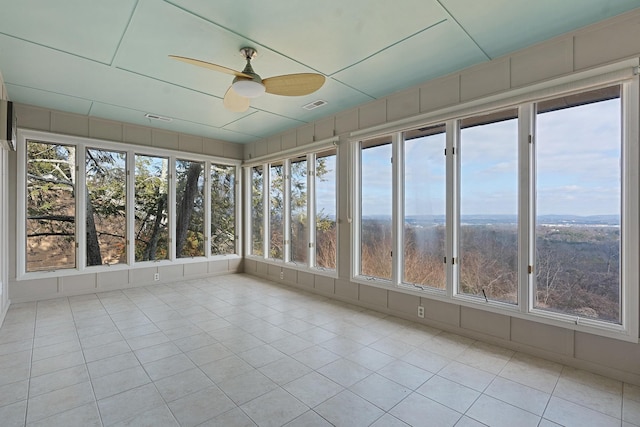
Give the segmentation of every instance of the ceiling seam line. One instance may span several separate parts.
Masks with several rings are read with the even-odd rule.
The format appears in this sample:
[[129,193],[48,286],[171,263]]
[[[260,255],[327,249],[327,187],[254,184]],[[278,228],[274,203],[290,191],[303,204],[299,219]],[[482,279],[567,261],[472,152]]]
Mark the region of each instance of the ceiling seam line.
[[109,64],[92,58],[87,57],[67,51],[30,40],[23,38],[14,36],[0,31],[0,35],[3,35],[7,37],[40,47],[58,52],[89,61],[97,64],[109,66]]
[[488,54],[479,44],[469,33],[460,23],[446,7],[442,4],[441,0],[436,0],[445,11],[458,26],[476,46],[488,60],[492,59]]
[[413,37],[437,26],[447,21],[447,19],[445,18],[431,25],[409,35],[369,55],[364,58],[349,65],[330,74],[329,75],[330,77],[352,67],[361,63],[380,53],[389,49]]
[[109,66],[113,66],[113,64],[118,54],[121,45],[131,24],[133,18],[136,12],[139,2],[139,0],[136,0],[126,25],[118,42],[115,49],[110,61]]
[[281,56],[302,66],[316,72],[324,75],[328,75],[321,71],[283,53],[257,41],[245,35],[235,31],[225,26],[211,20],[201,15],[191,11],[181,6],[176,4],[169,0],[162,0],[166,3],[190,15],[198,18],[206,22],[232,34],[247,40],[252,44]]
[[162,83],[172,86],[198,93],[218,99],[222,100],[223,98],[217,96],[210,93],[205,92],[174,83],[155,77],[145,74],[134,71],[121,67],[115,66],[116,69],[135,75],[153,80]]
[[23,88],[35,90],[52,94],[66,97],[84,101],[93,102],[93,99],[72,95],[67,94],[43,89],[37,87],[18,84],[7,81],[5,81],[5,85],[9,85],[18,87]]

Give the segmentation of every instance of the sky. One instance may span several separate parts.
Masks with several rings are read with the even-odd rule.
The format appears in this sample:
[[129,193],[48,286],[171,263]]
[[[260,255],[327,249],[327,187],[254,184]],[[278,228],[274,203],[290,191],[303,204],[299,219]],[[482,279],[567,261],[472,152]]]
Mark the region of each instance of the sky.
[[[615,99],[541,114],[537,118],[536,158],[537,176],[537,215],[618,215],[620,210],[620,99]],[[517,215],[517,161],[517,122],[516,119],[462,129],[458,154],[461,162],[460,183],[462,215]],[[443,215],[445,207],[445,178],[444,133],[412,140],[405,146],[405,215]],[[380,146],[362,150],[362,215],[391,215],[391,146]]]

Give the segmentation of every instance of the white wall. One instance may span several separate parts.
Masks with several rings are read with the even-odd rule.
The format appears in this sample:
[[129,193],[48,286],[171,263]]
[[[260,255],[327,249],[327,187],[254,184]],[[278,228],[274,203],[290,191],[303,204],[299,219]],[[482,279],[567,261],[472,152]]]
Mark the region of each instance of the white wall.
[[[8,294],[13,303],[45,299],[168,282],[211,275],[231,273],[242,270],[242,259],[238,257],[230,257],[223,259],[198,262],[179,262],[169,265],[156,266],[151,263],[145,263],[126,269],[92,272],[81,274],[69,274],[29,280],[16,280],[16,210],[11,208],[9,215],[9,243],[9,283]],[[235,159],[242,158],[242,146],[234,143],[219,141],[201,137],[95,118],[25,105],[16,104],[16,114],[19,128],[37,130],[125,143]],[[12,151],[9,155],[9,176],[17,177],[17,155]],[[9,206],[16,206],[16,179],[12,179],[9,194]],[[154,273],[159,273],[160,281],[154,281]]]
[[[0,146],[0,327],[2,324],[9,306],[8,277],[8,264],[9,242],[7,237],[8,231],[8,188],[9,184],[8,173],[7,153],[6,149]],[[1,73],[0,74],[0,100],[8,100],[8,96]]]
[[[245,160],[271,154],[335,136],[340,137],[339,168],[339,270],[336,277],[289,268],[253,258],[245,258],[245,272],[319,293],[327,296],[434,326],[606,375],[640,385],[640,344],[623,341],[466,306],[427,298],[416,293],[405,293],[398,289],[385,289],[351,281],[350,247],[351,225],[346,221],[348,200],[347,185],[351,161],[348,138],[351,132],[392,125],[396,121],[409,121],[422,115],[462,106],[475,101],[483,102],[497,96],[508,97],[529,86],[541,84],[624,60],[638,58],[640,54],[640,11],[634,11],[514,53],[426,83],[281,134],[245,146]],[[419,319],[416,314],[418,304],[425,307],[426,319]],[[280,279],[280,270],[284,267],[284,279]]]

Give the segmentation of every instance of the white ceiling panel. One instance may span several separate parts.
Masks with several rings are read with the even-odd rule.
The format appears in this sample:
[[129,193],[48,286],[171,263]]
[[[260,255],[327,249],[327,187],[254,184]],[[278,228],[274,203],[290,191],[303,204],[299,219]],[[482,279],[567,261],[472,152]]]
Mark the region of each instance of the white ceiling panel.
[[12,97],[22,99],[22,103],[34,105],[38,105],[43,108],[56,109],[71,113],[86,115],[89,113],[92,103],[88,100],[61,94],[9,84],[6,84],[7,89],[12,95]]
[[458,0],[441,0],[442,4],[456,19],[469,34],[492,59],[603,19],[614,16],[632,8],[640,6],[639,0],[550,0],[524,1],[484,0],[480,1]]
[[[464,33],[456,24],[450,21],[445,21],[429,29],[396,45],[392,51],[383,52],[368,59],[335,75],[336,79],[350,86],[355,87],[373,97],[378,98],[405,88],[487,60],[486,56],[482,52]],[[413,54],[420,51],[419,55]]]
[[285,130],[289,128],[300,126],[303,122],[264,111],[258,111],[253,114],[241,118],[225,126],[225,129],[250,134],[260,138],[264,138],[268,136]]
[[369,0],[321,1],[299,3],[255,0],[243,1],[240,8],[237,0],[224,0],[213,2],[209,0],[172,0],[173,3],[222,26],[228,28],[280,53],[327,75],[331,75],[387,48],[447,18],[447,14],[436,0],[373,1]]
[[70,0],[59,1],[47,0],[0,0],[0,33],[8,35],[107,64],[111,62],[136,4],[136,0],[112,0],[106,1]]

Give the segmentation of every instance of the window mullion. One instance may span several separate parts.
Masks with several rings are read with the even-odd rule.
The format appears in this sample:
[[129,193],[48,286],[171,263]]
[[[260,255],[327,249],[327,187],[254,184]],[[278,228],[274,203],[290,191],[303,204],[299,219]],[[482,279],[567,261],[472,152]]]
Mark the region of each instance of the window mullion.
[[306,159],[307,163],[307,239],[308,243],[307,248],[307,267],[316,267],[316,202],[315,187],[316,163],[316,155],[312,153],[307,155]]
[[393,284],[397,285],[402,283],[404,262],[403,262],[404,216],[404,176],[403,135],[400,131],[393,135],[392,146],[392,231],[392,272],[391,279]]
[[448,120],[446,124],[446,209],[445,213],[446,233],[445,251],[446,255],[446,293],[450,298],[456,293],[458,278],[458,265],[453,263],[453,260],[457,258],[459,220],[459,203],[460,199],[459,176],[460,164],[459,159],[458,144],[460,132],[459,120]]
[[127,151],[126,168],[126,175],[127,181],[126,192],[126,224],[127,230],[126,234],[127,242],[127,262],[129,266],[133,265],[135,261],[135,181],[135,151],[131,150]]
[[283,183],[283,222],[282,220],[284,247],[283,260],[285,263],[291,261],[291,250],[292,246],[291,235],[291,161],[287,158],[283,163],[284,178]]
[[528,266],[535,266],[534,256],[535,252],[535,212],[534,208],[535,202],[533,184],[535,180],[533,176],[535,172],[534,164],[535,122],[535,104],[529,103],[519,106],[518,131],[518,174],[519,178],[518,189],[519,198],[518,209],[518,304],[521,312],[527,312],[533,307],[535,271]]
[[212,213],[211,200],[211,171],[212,165],[210,161],[205,161],[204,164],[204,215],[204,256],[208,258],[211,256],[212,236],[212,229],[211,225],[213,212]]
[[268,259],[269,257],[271,236],[270,223],[270,199],[271,201],[270,192],[271,183],[270,174],[270,164],[266,163],[263,166],[263,231],[263,258]]
[[171,242],[168,246],[169,254],[168,259],[175,262],[177,253],[176,246],[177,242],[176,241],[176,201],[177,199],[176,194],[177,190],[176,185],[177,185],[176,174],[176,157],[172,156],[168,158],[169,165],[169,193],[167,211],[168,209],[169,227],[169,234]]
[[86,228],[86,213],[87,203],[89,202],[88,197],[86,183],[86,147],[80,144],[75,146],[75,156],[76,166],[74,171],[76,183],[75,182],[76,200],[76,213],[75,217],[76,225],[76,234],[75,238],[76,246],[76,269],[82,271],[86,269],[87,258],[86,253],[87,249]]

